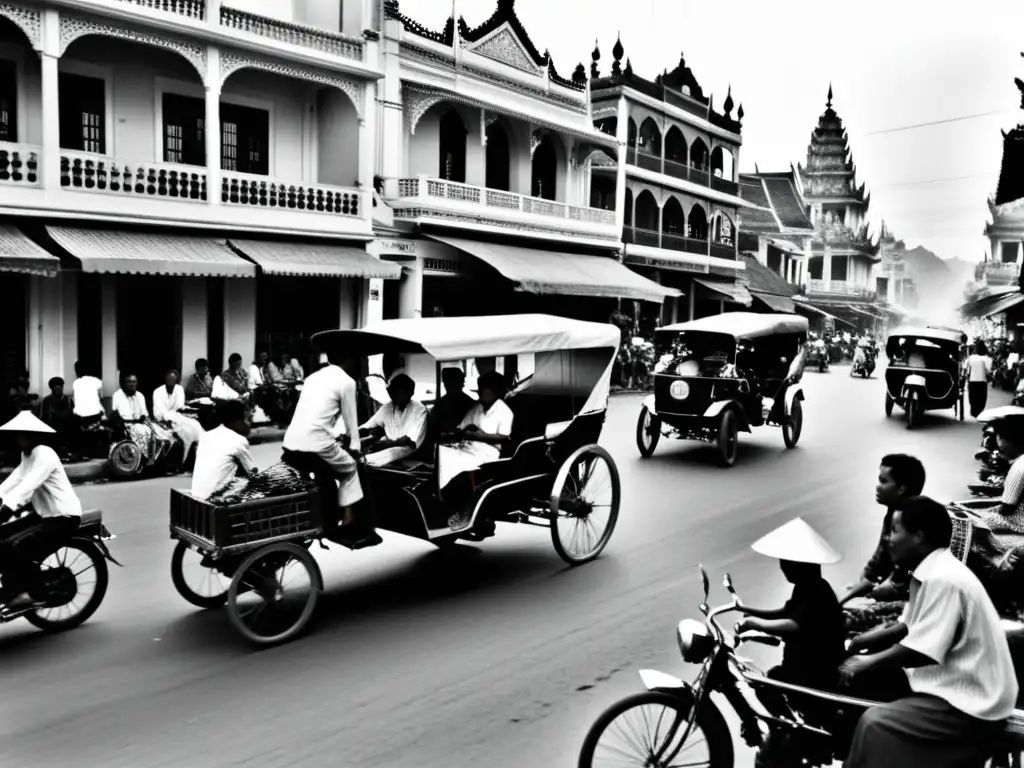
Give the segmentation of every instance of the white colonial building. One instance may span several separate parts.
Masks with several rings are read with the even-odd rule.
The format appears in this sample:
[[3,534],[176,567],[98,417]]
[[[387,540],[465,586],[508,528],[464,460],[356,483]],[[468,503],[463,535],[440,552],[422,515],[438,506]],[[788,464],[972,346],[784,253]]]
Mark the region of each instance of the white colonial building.
[[181,367],[190,374],[194,358],[207,357],[216,369],[235,351],[250,359],[259,348],[305,354],[310,333],[328,326],[354,326],[366,320],[372,281],[399,277],[400,269],[367,254],[371,239],[379,66],[377,43],[374,0],[224,0],[25,0],[0,3],[0,302],[6,322],[0,348],[5,383],[22,367],[31,371],[33,391],[43,391],[50,375],[70,377],[76,359],[103,375],[109,396],[122,373],[135,372],[148,392],[157,386],[166,367]]

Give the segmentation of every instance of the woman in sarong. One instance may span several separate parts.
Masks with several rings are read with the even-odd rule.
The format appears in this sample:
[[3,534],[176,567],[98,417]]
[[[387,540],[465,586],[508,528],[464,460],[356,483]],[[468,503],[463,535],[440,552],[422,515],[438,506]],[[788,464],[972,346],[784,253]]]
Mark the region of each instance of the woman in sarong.
[[174,445],[174,436],[172,431],[156,423],[151,418],[144,397],[138,390],[138,381],[136,376],[129,374],[123,377],[121,389],[114,393],[112,400],[112,409],[124,423],[126,434],[141,450],[150,465],[166,455]]
[[152,400],[154,420],[162,426],[169,427],[183,442],[183,457],[186,461],[192,448],[205,433],[198,421],[191,419],[179,412],[185,405],[185,395],[183,387],[179,383],[178,371],[171,369],[165,376],[165,384],[154,391]]

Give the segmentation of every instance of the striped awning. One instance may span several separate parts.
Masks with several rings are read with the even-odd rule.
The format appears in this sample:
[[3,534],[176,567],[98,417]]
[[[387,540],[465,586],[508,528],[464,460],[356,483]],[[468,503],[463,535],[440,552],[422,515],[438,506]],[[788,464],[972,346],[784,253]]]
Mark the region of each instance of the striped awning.
[[790,297],[750,290],[750,293],[755,300],[762,303],[774,312],[785,313],[791,313],[795,312],[795,303]]
[[3,225],[0,228],[0,272],[13,272],[54,278],[60,270],[60,262],[58,258],[49,253],[30,239],[16,227]]
[[694,279],[694,282],[713,294],[714,294],[716,299],[738,304],[749,307],[753,302],[753,297],[746,287],[735,283],[725,282],[717,282],[708,280]]
[[214,238],[166,233],[113,230],[98,230],[56,226],[46,226],[47,232],[54,241],[81,262],[83,272],[94,273],[221,277],[256,277],[256,267],[232,251],[225,241]]
[[318,277],[399,279],[402,274],[401,266],[392,262],[383,261],[369,254],[364,249],[351,246],[315,243],[277,242],[232,239],[228,242],[232,248],[258,264],[264,275],[276,275]]

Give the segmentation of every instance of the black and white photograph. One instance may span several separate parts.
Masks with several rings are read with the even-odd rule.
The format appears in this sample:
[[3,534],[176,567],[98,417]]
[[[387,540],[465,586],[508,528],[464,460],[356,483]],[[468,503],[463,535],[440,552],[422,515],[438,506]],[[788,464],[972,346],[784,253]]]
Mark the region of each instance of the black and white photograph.
[[0,0],[0,767],[40,768],[1024,768],[1024,546],[1024,2],[665,0]]

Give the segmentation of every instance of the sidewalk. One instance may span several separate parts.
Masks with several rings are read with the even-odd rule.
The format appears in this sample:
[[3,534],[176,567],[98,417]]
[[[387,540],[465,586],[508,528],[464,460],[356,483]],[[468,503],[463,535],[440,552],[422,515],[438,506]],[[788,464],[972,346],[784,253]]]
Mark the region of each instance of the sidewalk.
[[[100,481],[106,477],[106,471],[107,463],[105,459],[95,459],[82,462],[64,464],[65,470],[72,484],[82,484]],[[277,427],[258,427],[253,430],[249,437],[249,443],[254,446],[269,443],[282,442],[285,430]],[[0,483],[13,472],[13,467],[1,467],[0,472]]]

